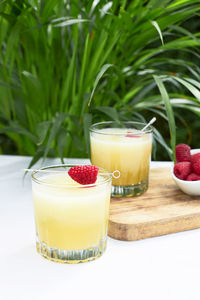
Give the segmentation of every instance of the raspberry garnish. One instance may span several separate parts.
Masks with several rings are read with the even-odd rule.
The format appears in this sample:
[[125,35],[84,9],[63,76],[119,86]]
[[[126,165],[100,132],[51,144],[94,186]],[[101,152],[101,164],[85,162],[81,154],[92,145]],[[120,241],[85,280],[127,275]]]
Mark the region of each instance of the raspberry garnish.
[[82,165],[84,166],[79,166],[71,167],[68,173],[72,179],[79,183],[80,184],[84,185],[91,184],[95,183],[97,179],[97,176],[99,168],[95,166],[91,165]]

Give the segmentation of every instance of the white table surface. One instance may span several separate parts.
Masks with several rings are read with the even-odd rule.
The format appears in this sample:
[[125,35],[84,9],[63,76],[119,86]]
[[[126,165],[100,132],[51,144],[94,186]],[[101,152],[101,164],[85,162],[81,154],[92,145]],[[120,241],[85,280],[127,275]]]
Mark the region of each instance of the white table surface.
[[[36,252],[35,245],[35,235],[32,200],[31,195],[31,181],[29,176],[22,182],[23,173],[22,169],[27,167],[30,158],[13,156],[0,155],[0,300],[45,300],[102,299],[171,300],[200,300],[199,280],[200,274],[200,229],[194,230],[131,242],[120,241],[108,238],[108,247],[102,257],[92,262],[74,265],[54,263],[45,259]],[[168,165],[170,163],[153,163],[152,167]],[[57,160],[48,160],[46,164],[55,164]],[[66,160],[67,164],[73,160]],[[81,160],[75,160],[76,164]]]

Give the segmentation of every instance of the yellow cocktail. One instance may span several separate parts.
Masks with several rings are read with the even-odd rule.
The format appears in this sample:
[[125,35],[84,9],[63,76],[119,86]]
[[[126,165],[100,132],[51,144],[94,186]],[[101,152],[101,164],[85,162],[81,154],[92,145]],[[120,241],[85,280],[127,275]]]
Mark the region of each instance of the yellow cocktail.
[[116,179],[113,179],[112,196],[132,196],[141,194],[148,188],[148,179],[152,145],[152,130],[150,129],[143,132],[142,129],[145,125],[145,124],[130,122],[124,123],[120,126],[112,122],[101,123],[92,125],[90,132],[91,154],[91,159],[92,163],[100,167],[105,168],[111,172],[118,169],[120,172],[120,178]]
[[35,219],[37,235],[37,250],[44,256],[55,261],[68,262],[78,262],[91,260],[101,255],[104,251],[106,247],[107,230],[109,209],[111,182],[111,176],[107,174],[104,170],[100,170],[95,184],[85,186],[76,182],[68,175],[67,171],[68,167],[57,167],[44,169],[48,172],[41,171],[33,174],[33,195],[35,214]]

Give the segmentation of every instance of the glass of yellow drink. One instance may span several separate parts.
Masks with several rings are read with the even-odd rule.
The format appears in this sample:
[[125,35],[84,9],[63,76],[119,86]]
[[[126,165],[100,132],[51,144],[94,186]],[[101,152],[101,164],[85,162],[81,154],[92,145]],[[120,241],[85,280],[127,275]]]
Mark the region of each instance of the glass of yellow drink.
[[146,124],[135,122],[120,122],[118,123],[110,121],[112,122],[104,122],[93,124],[90,128],[91,162],[97,166],[107,169],[111,173],[116,170],[120,171],[120,177],[117,179],[113,178],[112,183],[112,196],[117,197],[117,196],[121,197],[136,196],[140,195],[146,191],[148,187],[148,180],[152,146],[152,127],[148,127],[146,130],[142,130]]
[[92,260],[102,255],[106,248],[107,240],[107,232],[111,186],[111,175],[106,171],[99,168],[96,182],[94,184],[82,185],[75,181],[69,176],[68,171],[72,166],[66,165],[47,167],[33,172],[32,177],[32,190],[35,214],[36,236],[36,243],[37,251],[44,257],[57,262],[70,263],[78,263]]

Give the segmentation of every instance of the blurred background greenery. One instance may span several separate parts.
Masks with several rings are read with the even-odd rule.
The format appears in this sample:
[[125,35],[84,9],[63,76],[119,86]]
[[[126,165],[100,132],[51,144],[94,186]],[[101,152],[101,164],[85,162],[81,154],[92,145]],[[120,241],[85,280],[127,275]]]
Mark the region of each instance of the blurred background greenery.
[[40,158],[49,156],[54,157],[89,157],[88,129],[91,123],[107,120],[138,120],[147,122],[154,116],[158,117],[155,126],[155,140],[153,150],[153,160],[171,160],[175,143],[188,143],[193,148],[200,148],[199,131],[200,101],[200,70],[199,66],[200,50],[200,29],[199,22],[200,0],[150,0],[114,1],[25,0],[0,0],[0,153],[9,154],[29,155],[34,156],[31,166]]

